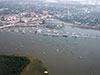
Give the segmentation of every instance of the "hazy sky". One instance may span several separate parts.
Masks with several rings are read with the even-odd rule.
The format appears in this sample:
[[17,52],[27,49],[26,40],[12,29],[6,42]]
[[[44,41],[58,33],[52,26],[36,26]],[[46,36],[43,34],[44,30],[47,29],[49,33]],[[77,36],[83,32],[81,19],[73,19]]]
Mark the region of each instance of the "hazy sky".
[[[100,1],[100,0],[47,0],[50,1]],[[47,1],[45,0],[44,0],[42,1]],[[1,1],[2,1],[4,0],[0,0]],[[10,0],[8,0],[8,1],[9,1]],[[12,0],[12,1],[13,1],[14,0]],[[16,1],[17,1],[18,0],[16,0]],[[20,1],[21,0],[19,0],[19,1]],[[35,0],[33,0],[33,1],[34,1]]]
[[100,0],[48,0],[51,1],[100,1]]
[[[40,1],[46,1],[51,2],[64,1],[74,1],[87,2],[96,2],[96,1],[100,2],[100,0],[39,0]],[[1,0],[0,1],[19,1],[21,0]],[[30,1],[39,1],[37,0],[26,0],[25,1]],[[24,1],[24,0],[22,0],[20,1]]]

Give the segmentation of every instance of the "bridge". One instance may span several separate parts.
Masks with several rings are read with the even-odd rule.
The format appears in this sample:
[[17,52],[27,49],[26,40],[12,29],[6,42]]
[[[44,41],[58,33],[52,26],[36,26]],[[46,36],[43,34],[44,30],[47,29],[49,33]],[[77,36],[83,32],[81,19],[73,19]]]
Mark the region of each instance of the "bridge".
[[10,24],[12,25],[8,25],[0,26],[0,29],[2,29],[14,26],[14,24]]

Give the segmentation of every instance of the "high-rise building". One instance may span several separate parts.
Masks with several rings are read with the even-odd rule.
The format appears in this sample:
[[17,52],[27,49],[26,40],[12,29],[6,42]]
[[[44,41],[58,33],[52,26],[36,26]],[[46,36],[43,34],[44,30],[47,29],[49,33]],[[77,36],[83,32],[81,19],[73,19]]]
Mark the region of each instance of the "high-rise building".
[[46,24],[46,20],[44,20],[43,19],[42,24]]

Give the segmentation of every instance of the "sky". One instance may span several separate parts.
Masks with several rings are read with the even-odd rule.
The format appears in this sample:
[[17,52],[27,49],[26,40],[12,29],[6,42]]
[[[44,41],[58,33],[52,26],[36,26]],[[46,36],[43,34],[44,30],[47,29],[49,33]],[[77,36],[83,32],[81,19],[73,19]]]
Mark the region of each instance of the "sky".
[[[100,0],[70,0],[73,1],[100,1]],[[63,1],[69,1],[67,0],[60,0]]]
[[43,1],[52,2],[56,2],[56,3],[60,1],[63,1],[61,2],[66,1],[66,2],[69,1],[74,1],[79,3],[84,4],[96,5],[100,5],[100,0],[45,0]]
[[[100,0],[48,0],[48,1],[100,1]],[[7,1],[11,1],[11,0],[7,0]],[[43,1],[46,1],[46,0],[43,0]],[[14,1],[12,0],[12,1]],[[35,1],[33,0],[33,1]],[[0,0],[1,1],[1,0]]]
[[89,3],[94,2],[100,2],[100,0],[47,0],[45,1],[52,2],[63,1],[74,1],[85,2],[91,2]]
[[[100,2],[100,0],[40,0],[40,1],[47,1],[47,2],[58,2],[58,1],[79,1],[79,2],[85,2],[86,3],[86,2],[90,2],[91,3],[91,2],[96,2],[97,1],[97,2]],[[20,0],[0,0],[0,1],[20,1]],[[25,1],[38,1],[38,0],[25,0]],[[22,1],[22,0],[21,1]],[[24,1],[24,0],[23,1]]]

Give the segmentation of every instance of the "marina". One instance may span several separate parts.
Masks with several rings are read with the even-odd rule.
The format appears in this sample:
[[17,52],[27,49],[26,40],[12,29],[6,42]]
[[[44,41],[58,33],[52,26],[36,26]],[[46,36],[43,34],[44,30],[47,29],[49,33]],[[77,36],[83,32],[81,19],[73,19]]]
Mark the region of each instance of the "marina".
[[[2,29],[0,29],[1,32],[4,32],[2,31],[7,32],[12,32],[24,34],[27,33],[25,34],[32,33],[34,34],[32,35],[41,35],[45,36],[60,37],[68,37],[77,38],[81,38],[90,39],[88,38],[93,39],[100,39],[100,31],[96,30],[88,29],[72,28],[71,26],[68,26],[68,24],[65,24],[65,28],[58,30],[60,29],[51,29],[40,27],[29,27],[31,26],[27,27],[23,27],[17,26],[19,27],[16,26],[6,27]],[[94,33],[91,33],[92,32]]]

